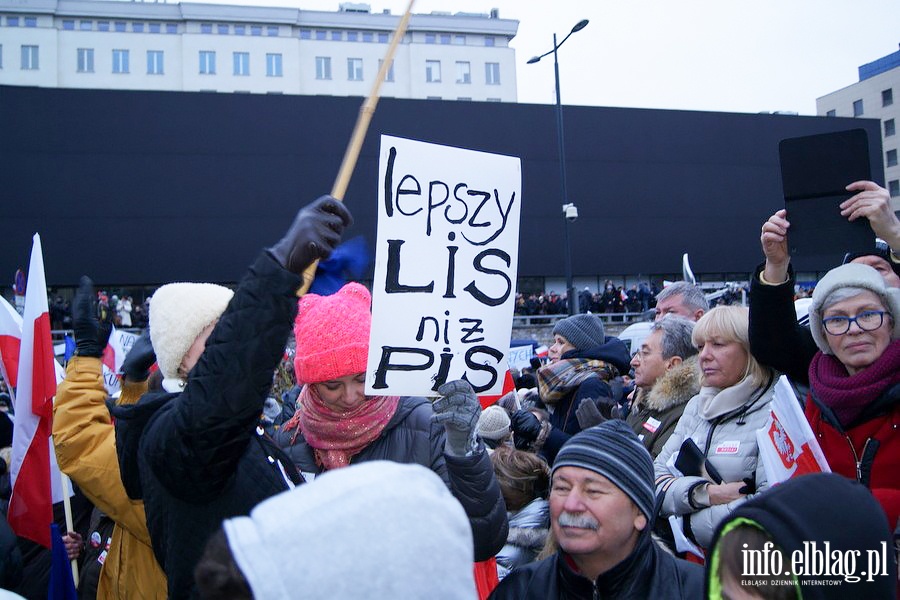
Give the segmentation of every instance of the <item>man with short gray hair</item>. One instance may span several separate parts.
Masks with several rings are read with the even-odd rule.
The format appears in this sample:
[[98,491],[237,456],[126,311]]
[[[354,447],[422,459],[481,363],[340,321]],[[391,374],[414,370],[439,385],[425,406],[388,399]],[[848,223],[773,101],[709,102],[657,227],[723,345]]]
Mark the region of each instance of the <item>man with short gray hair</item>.
[[668,314],[675,314],[697,322],[704,313],[709,311],[709,304],[702,290],[697,286],[685,281],[680,281],[665,287],[657,296],[656,314],[655,320],[659,320]]
[[700,390],[699,371],[695,357],[698,351],[690,340],[695,322],[670,313],[652,324],[650,333],[632,359],[631,365],[634,369],[635,391],[631,408],[626,421],[654,458],[659,454],[682,414],[686,404]]

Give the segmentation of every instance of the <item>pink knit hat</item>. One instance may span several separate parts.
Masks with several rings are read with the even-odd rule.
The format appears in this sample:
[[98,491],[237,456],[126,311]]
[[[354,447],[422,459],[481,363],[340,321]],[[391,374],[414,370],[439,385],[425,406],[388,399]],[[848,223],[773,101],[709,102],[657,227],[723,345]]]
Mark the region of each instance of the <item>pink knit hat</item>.
[[365,287],[357,283],[348,283],[333,295],[325,296],[307,294],[298,301],[298,312],[294,327],[296,346],[294,365],[297,382],[301,384],[318,383],[366,371],[369,337],[371,326],[371,295]]

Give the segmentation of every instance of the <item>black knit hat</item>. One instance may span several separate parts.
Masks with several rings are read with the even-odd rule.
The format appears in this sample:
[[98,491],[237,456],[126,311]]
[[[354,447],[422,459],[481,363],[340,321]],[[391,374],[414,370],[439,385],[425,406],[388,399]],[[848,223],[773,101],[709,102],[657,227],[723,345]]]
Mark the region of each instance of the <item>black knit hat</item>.
[[560,320],[555,326],[552,333],[561,335],[578,350],[585,351],[603,345],[605,341],[605,335],[603,323],[598,316],[591,314],[582,314],[573,316]]
[[846,264],[858,258],[865,256],[874,256],[882,259],[886,261],[897,275],[900,276],[900,262],[895,261],[892,256],[892,252],[886,243],[879,241],[871,251],[854,252],[845,254],[842,264]]
[[609,420],[599,425],[582,431],[571,438],[563,445],[554,462],[551,474],[561,467],[568,466],[583,468],[597,473],[607,478],[627,495],[651,523],[653,519],[655,498],[653,461],[649,453],[631,429],[622,420]]

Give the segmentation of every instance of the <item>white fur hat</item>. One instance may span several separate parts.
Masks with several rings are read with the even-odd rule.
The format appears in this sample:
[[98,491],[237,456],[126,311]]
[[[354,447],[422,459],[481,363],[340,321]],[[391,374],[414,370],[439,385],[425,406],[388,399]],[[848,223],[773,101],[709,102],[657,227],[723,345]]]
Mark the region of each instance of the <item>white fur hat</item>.
[[812,335],[819,349],[825,354],[834,354],[828,343],[822,322],[823,312],[823,304],[834,291],[843,288],[854,287],[868,290],[880,297],[887,311],[892,315],[893,325],[891,340],[900,339],[900,289],[887,287],[881,275],[871,266],[854,263],[847,263],[831,270],[817,283],[812,298],[812,302],[809,308],[809,322]]
[[151,342],[157,358],[157,363],[163,376],[168,379],[178,378],[178,368],[183,358],[199,334],[222,315],[233,295],[233,290],[217,285],[206,283],[173,283],[162,286],[153,294],[149,312],[149,321]]
[[472,566],[473,543],[470,525],[463,509],[437,474],[422,465],[379,461],[370,461],[326,472],[311,482],[272,497],[257,505],[249,515],[224,520],[223,527],[234,559],[247,581],[255,599],[278,600],[300,597],[309,599],[352,600],[359,598],[439,598],[447,600],[473,600],[477,598]]

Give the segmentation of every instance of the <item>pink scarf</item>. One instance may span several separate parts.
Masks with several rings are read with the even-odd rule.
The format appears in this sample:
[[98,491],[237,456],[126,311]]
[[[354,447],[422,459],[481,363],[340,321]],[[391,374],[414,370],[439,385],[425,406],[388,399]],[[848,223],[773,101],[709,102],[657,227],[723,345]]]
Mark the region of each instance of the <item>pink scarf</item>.
[[313,385],[305,386],[298,399],[299,408],[292,419],[283,427],[286,431],[298,426],[308,444],[314,449],[317,463],[328,469],[344,467],[350,463],[350,459],[367,446],[379,436],[396,411],[399,401],[398,396],[377,396],[369,397],[355,409],[345,413],[337,413],[326,406],[320,398]]
[[841,362],[834,356],[818,352],[814,357],[809,369],[810,386],[817,399],[833,410],[842,426],[847,427],[855,421],[866,407],[891,386],[900,382],[900,339],[891,342],[879,358],[871,365],[851,376]]

